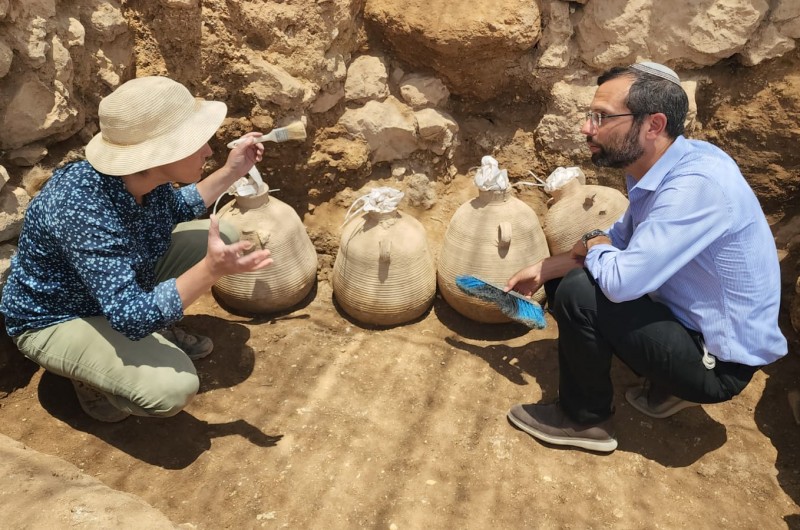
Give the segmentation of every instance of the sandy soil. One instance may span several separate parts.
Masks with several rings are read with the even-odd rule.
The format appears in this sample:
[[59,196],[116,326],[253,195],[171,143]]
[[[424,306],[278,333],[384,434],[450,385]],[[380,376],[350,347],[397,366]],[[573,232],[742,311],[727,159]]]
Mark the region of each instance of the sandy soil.
[[[513,403],[557,397],[556,324],[548,316],[548,329],[533,332],[516,324],[488,325],[467,321],[438,297],[429,313],[407,326],[372,330],[352,321],[337,308],[324,273],[322,279],[302,306],[283,314],[254,318],[230,314],[209,293],[188,310],[185,326],[214,338],[216,353],[197,363],[202,382],[199,396],[180,414],[170,419],[130,418],[119,424],[96,424],[82,413],[68,381],[45,372],[19,355],[7,337],[0,339],[0,348],[10,353],[10,364],[0,374],[0,431],[42,453],[58,456],[115,489],[138,495],[177,523],[189,528],[555,528],[800,528],[800,428],[794,423],[785,393],[800,382],[800,356],[795,353],[758,374],[744,393],[729,403],[685,410],[669,420],[654,420],[641,415],[624,401],[623,390],[637,380],[623,365],[615,365],[618,450],[609,456],[545,446],[510,425],[504,415]],[[472,193],[466,186],[453,186],[430,212],[411,212],[424,218],[434,248],[441,238],[450,212]],[[334,232],[345,212],[328,205],[305,219],[312,232],[326,226]],[[790,335],[791,348],[797,352],[797,336]]]

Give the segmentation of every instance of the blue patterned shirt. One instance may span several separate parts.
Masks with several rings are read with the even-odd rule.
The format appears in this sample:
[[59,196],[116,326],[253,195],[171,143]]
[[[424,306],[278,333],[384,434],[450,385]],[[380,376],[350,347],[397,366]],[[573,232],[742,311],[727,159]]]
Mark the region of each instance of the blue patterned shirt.
[[160,185],[145,196],[142,205],[138,205],[120,178],[100,174],[85,160],[57,169],[42,191],[29,203],[19,241],[19,249],[11,262],[11,271],[3,291],[0,310],[5,316],[8,335],[14,336],[28,330],[40,329],[77,318],[104,315],[112,327],[132,340],[137,340],[166,327],[183,316],[182,304],[173,279],[156,284],[155,263],[169,248],[172,230],[177,223],[194,219],[207,210],[195,184],[176,190],[169,184]]
[[612,245],[596,244],[589,250],[585,264],[609,299],[616,302],[631,300],[647,294],[666,305],[683,325],[702,334],[708,350],[719,359],[755,366],[771,363],[787,353],[787,343],[778,326],[781,287],[779,266],[774,239],[759,203],[734,161],[720,149],[706,142],[690,140],[680,136],[648,172],[637,182],[629,176],[627,180],[630,207],[610,231]]

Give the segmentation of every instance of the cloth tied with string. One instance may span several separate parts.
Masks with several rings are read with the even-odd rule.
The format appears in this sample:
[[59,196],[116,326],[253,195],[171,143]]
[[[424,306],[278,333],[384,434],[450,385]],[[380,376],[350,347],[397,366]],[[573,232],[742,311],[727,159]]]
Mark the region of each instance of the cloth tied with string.
[[404,196],[404,193],[394,188],[388,187],[379,187],[373,189],[368,193],[355,200],[348,211],[343,225],[347,224],[352,218],[358,215],[362,212],[371,212],[388,213],[396,210],[399,203]]
[[497,160],[486,154],[481,160],[481,166],[477,171],[474,178],[475,185],[482,191],[504,191],[510,187],[507,170],[500,170]]
[[558,167],[548,176],[543,186],[545,192],[550,193],[564,186],[572,179],[577,178],[580,182],[580,183],[585,185],[586,181],[585,175],[579,167]]

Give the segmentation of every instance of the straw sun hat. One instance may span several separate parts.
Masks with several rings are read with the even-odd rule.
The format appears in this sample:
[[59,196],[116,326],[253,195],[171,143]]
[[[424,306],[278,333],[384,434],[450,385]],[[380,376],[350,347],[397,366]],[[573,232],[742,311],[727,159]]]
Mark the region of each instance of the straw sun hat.
[[180,160],[196,152],[212,137],[226,116],[227,109],[224,103],[194,98],[185,86],[165,77],[151,76],[131,80],[123,84],[100,102],[98,114],[101,132],[94,136],[87,145],[85,152],[87,160],[98,171],[105,174],[117,176],[127,175]]

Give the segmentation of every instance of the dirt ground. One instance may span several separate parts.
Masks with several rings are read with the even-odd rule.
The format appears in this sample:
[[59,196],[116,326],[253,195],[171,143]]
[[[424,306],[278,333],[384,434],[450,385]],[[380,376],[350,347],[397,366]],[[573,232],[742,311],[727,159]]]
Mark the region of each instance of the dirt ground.
[[[42,453],[58,456],[114,489],[135,494],[185,528],[567,528],[800,528],[800,428],[794,421],[785,394],[800,381],[797,336],[789,335],[793,353],[756,375],[748,389],[729,403],[688,409],[667,420],[654,420],[637,413],[623,398],[624,389],[637,380],[623,365],[615,364],[618,450],[609,456],[545,446],[510,425],[504,415],[512,404],[557,397],[556,324],[549,316],[546,330],[530,331],[516,324],[475,324],[456,313],[438,296],[431,310],[414,323],[387,329],[370,329],[350,320],[336,305],[327,279],[323,278],[302,305],[287,313],[254,318],[228,313],[209,293],[188,310],[185,326],[214,338],[216,353],[197,364],[202,386],[196,399],[181,413],[171,419],[130,418],[118,424],[97,424],[82,413],[68,381],[45,372],[20,356],[6,336],[0,346],[11,353],[10,364],[0,374],[0,423],[2,433]],[[428,212],[416,212],[429,228],[432,247],[437,248],[452,210],[473,192],[466,186],[449,186],[453,191]],[[305,218],[310,230],[339,226],[345,210],[328,204]]]

